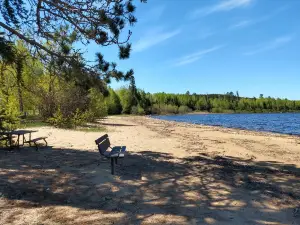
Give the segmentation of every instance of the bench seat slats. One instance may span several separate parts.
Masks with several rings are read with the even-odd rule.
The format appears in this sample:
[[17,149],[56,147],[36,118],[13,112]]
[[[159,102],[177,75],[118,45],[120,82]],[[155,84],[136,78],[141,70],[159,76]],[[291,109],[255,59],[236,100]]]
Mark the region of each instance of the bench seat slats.
[[23,142],[25,143],[34,142],[41,140],[44,140],[48,137],[40,137],[38,138],[32,139],[28,141]]

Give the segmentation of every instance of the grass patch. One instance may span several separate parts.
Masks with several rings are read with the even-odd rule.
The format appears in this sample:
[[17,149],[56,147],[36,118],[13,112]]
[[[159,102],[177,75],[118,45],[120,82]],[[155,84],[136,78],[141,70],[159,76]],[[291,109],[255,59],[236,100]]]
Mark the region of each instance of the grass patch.
[[31,128],[36,127],[51,126],[50,124],[44,121],[41,117],[37,116],[27,116],[26,118],[22,119],[20,124],[20,128]]
[[51,125],[47,123],[42,121],[25,121],[27,122],[22,122],[20,126],[20,128],[27,128],[38,127],[49,126]]

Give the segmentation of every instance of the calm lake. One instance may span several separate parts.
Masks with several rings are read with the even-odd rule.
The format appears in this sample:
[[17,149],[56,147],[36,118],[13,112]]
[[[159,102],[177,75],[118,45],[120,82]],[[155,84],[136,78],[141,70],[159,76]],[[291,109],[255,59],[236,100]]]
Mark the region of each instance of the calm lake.
[[279,133],[286,134],[300,135],[300,113],[271,113],[269,114],[196,114],[178,115],[156,116],[153,117],[155,118],[172,121],[192,123],[193,124],[200,124],[207,125],[220,126],[230,128],[237,128],[250,130],[261,131],[267,131]]

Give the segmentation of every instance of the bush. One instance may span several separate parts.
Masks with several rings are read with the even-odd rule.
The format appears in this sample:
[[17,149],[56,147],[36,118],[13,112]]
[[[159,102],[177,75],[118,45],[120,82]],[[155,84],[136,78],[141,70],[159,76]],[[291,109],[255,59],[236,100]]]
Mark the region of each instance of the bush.
[[132,106],[131,109],[131,114],[137,115],[138,113],[138,107],[136,106]]
[[80,111],[81,110],[77,109],[70,120],[70,125],[75,128],[79,126],[80,126],[84,125],[87,121],[88,115],[89,114],[84,112],[84,113],[80,112]]
[[63,128],[70,127],[70,125],[68,121],[68,118],[65,118],[62,113],[60,109],[60,108],[54,113],[53,117],[50,118],[46,121],[48,122],[54,126],[57,127]]
[[162,105],[160,106],[161,112],[161,114],[177,114],[178,112],[178,107],[174,105]]
[[151,114],[152,114],[156,115],[154,114],[160,114],[161,113],[160,108],[158,104],[153,104],[151,108]]
[[121,114],[122,110],[122,107],[119,96],[117,95],[113,89],[109,89],[109,95],[106,99],[106,103],[109,116],[110,115],[114,115]]
[[103,94],[101,92],[94,88],[90,88],[88,96],[89,102],[88,108],[89,108],[88,112],[88,116],[89,122],[93,122],[98,118],[102,118],[108,115],[108,108],[105,101]]
[[6,104],[3,108],[0,113],[0,129],[7,130],[13,130],[17,128],[20,124],[20,114],[18,109],[16,100],[11,98],[10,100],[9,98],[8,104]]
[[192,111],[189,107],[185,106],[180,106],[178,109],[178,113],[180,114],[184,114]]
[[212,108],[212,113],[222,113],[223,111],[223,109],[219,108]]
[[145,115],[145,111],[139,104],[138,106],[138,114],[141,115]]
[[131,110],[131,114],[138,115],[145,115],[145,110],[139,105],[137,106],[132,106]]

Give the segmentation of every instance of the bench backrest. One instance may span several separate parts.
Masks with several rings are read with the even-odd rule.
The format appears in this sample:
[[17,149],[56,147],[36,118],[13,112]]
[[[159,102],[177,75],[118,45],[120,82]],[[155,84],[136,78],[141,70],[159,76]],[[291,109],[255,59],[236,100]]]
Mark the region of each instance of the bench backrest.
[[105,134],[105,135],[99,138],[95,141],[98,146],[98,151],[99,149],[100,154],[102,154],[102,155],[107,151],[111,144],[110,145],[110,141],[107,134]]

